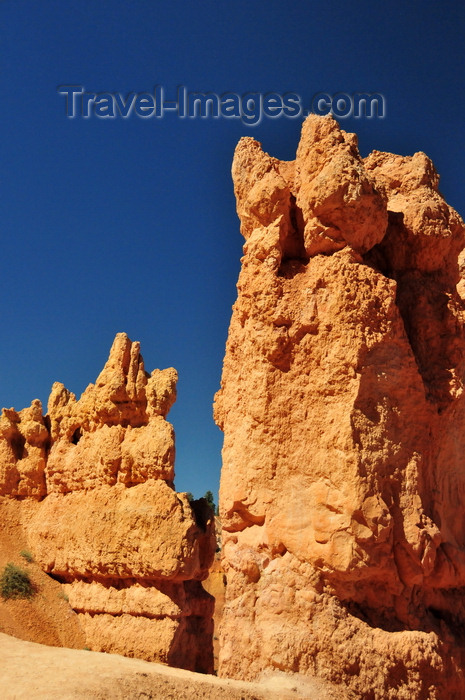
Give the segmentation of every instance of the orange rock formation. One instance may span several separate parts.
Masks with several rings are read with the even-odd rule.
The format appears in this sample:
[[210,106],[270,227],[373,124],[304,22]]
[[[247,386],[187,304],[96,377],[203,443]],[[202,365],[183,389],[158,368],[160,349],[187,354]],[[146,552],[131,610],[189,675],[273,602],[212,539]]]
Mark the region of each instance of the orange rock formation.
[[456,290],[459,279],[458,255],[465,242],[463,221],[438,192],[438,177],[430,160],[421,152],[409,158],[377,152],[362,160],[355,135],[345,133],[332,118],[311,116],[305,121],[295,162],[282,162],[267,155],[253,138],[240,139],[232,169],[238,208],[246,244],[227,344],[221,388],[216,397],[215,419],[224,432],[220,503],[227,588],[220,639],[220,674],[250,680],[269,667],[318,676],[345,685],[361,698],[465,698],[463,627],[465,623],[465,519],[462,514],[465,495],[465,361],[464,306]]
[[43,570],[62,582],[71,607],[77,614],[89,648],[160,661],[191,670],[211,672],[213,667],[212,638],[213,599],[203,589],[200,581],[206,578],[215,552],[214,517],[204,501],[189,503],[186,494],[174,492],[174,431],[165,418],[176,397],[177,374],[173,368],[146,373],[138,345],[121,333],[116,336],[107,363],[94,384],[89,385],[79,400],[61,384],[54,384],[45,418],[39,400],[20,412],[4,408],[0,422],[0,494],[4,499],[21,498],[22,518],[28,545]]

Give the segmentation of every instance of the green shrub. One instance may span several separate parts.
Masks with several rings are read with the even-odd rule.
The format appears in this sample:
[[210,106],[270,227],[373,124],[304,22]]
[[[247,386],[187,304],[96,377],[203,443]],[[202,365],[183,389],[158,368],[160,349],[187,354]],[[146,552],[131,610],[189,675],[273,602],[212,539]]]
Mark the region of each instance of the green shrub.
[[8,563],[0,576],[0,594],[4,599],[15,598],[31,598],[35,592],[34,587],[27,572],[12,563]]
[[28,563],[32,563],[34,560],[34,558],[31,552],[27,550],[23,550],[20,552],[20,556],[22,556]]

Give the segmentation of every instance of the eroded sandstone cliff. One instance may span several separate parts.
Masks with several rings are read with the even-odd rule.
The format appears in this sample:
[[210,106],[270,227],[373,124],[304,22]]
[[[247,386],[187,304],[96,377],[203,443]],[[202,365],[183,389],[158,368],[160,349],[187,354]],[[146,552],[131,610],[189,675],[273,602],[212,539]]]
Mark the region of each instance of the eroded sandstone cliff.
[[213,598],[205,593],[200,582],[206,578],[215,551],[214,516],[203,500],[190,504],[186,495],[174,491],[174,430],[165,418],[176,397],[177,374],[173,368],[146,373],[139,346],[122,333],[116,336],[106,365],[94,384],[89,385],[79,400],[61,384],[54,384],[45,417],[39,400],[20,412],[5,408],[0,419],[0,497],[20,500],[21,518],[29,548],[42,569],[61,582],[90,648],[164,662],[191,670],[211,672],[213,667],[212,640]]
[[253,138],[241,138],[234,157],[233,176],[242,233],[246,240],[227,344],[221,388],[216,397],[215,419],[224,432],[220,503],[227,596],[220,636],[220,674],[251,680],[268,667],[319,676],[348,686],[361,698],[465,698],[465,658],[463,636],[465,620],[465,478],[464,307],[457,291],[459,276],[458,256],[465,243],[465,224],[438,192],[438,177],[430,160],[422,152],[408,157],[376,152],[362,160],[355,135],[345,133],[332,118],[312,116],[305,120],[295,162],[282,162],[267,155]]

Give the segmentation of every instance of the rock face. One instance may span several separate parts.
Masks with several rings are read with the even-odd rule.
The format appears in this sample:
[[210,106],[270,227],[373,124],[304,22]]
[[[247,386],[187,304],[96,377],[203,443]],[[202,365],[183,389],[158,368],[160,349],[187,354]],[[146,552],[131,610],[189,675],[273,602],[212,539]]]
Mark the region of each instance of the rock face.
[[233,176],[242,233],[246,240],[226,351],[221,388],[216,397],[215,419],[224,432],[223,465],[220,490],[220,513],[223,526],[223,565],[227,573],[226,602],[220,636],[220,674],[251,680],[269,667],[316,676],[347,685],[359,698],[465,698],[465,653],[463,635],[465,620],[465,480],[464,307],[456,289],[459,277],[458,255],[465,242],[464,223],[438,192],[438,177],[430,160],[422,152],[408,158],[374,151],[366,160],[358,155],[356,136],[343,132],[332,118],[312,116],[305,120],[295,162],[282,162],[267,155],[253,138],[241,138],[234,157]]
[[61,384],[54,384],[45,418],[38,400],[22,412],[4,409],[0,421],[0,495],[23,499],[23,520],[29,547],[43,570],[59,580],[85,634],[87,645],[94,650],[112,652],[163,662],[191,670],[211,672],[213,663],[212,644],[213,599],[203,590],[200,581],[206,578],[215,552],[214,515],[203,500],[190,504],[186,495],[174,492],[174,430],[165,418],[176,397],[177,374],[173,368],[146,373],[138,342],[133,344],[125,334],[117,334],[108,361],[94,384],[89,385],[79,400]]

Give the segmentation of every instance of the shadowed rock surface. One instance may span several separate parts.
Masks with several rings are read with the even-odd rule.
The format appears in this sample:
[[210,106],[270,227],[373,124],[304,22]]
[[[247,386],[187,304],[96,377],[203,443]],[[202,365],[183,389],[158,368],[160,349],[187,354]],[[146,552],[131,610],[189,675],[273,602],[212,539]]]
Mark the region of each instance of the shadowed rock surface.
[[464,698],[465,560],[465,481],[464,306],[456,288],[459,281],[458,256],[464,245],[464,223],[438,192],[438,177],[430,160],[423,152],[408,157],[376,152],[362,160],[355,135],[345,133],[332,118],[311,115],[304,124],[295,162],[282,162],[267,155],[253,138],[241,139],[234,154],[233,177],[241,228],[246,241],[225,356],[221,388],[216,397],[215,419],[224,432],[223,465],[220,490],[220,513],[223,526],[223,564],[227,576],[226,599],[220,636],[219,674],[251,680],[269,668],[318,676],[347,686],[361,698]]

